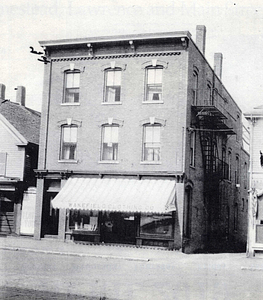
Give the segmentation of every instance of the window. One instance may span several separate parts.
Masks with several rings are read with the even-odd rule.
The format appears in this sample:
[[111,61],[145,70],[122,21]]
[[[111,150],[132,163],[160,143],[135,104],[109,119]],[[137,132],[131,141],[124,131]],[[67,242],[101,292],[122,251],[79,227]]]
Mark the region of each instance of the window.
[[160,154],[161,146],[160,139],[161,125],[159,124],[152,124],[154,125],[147,124],[149,125],[144,125],[143,136],[143,161],[160,161]]
[[240,182],[240,171],[239,160],[239,156],[236,156],[236,160],[235,173],[235,184],[239,184]]
[[0,152],[0,176],[5,176],[6,174],[6,167],[7,153],[5,152]]
[[231,180],[231,170],[232,158],[232,154],[230,150],[228,153],[228,180]]
[[244,189],[247,189],[248,183],[248,166],[246,162],[245,161],[244,167],[244,171],[243,169],[244,175]]
[[120,102],[121,84],[121,77],[122,71],[119,69],[107,69],[105,73],[105,95],[104,102],[109,103]]
[[140,220],[140,234],[145,235],[150,235],[166,237],[172,237],[173,229],[173,220],[172,213],[168,213],[168,214],[159,215],[149,214],[142,214]]
[[192,133],[191,131],[190,138],[190,164],[191,166],[195,166],[195,145],[196,135],[194,130]]
[[117,161],[118,159],[118,136],[119,126],[117,125],[104,125],[102,128],[103,132],[102,133],[102,143],[101,160],[112,161]]
[[210,83],[207,84],[206,95],[206,103],[207,101],[206,105],[210,105],[214,104],[212,102],[212,87]]
[[80,76],[80,72],[78,71],[69,71],[65,73],[65,81],[64,86],[65,86],[63,103],[79,103],[79,94]]
[[184,228],[183,226],[184,235],[186,238],[190,238],[191,234],[192,218],[192,189],[188,187],[185,191],[185,195],[184,210]]
[[146,69],[146,95],[145,100],[148,101],[162,101],[162,78],[163,68],[161,67],[150,67]]
[[198,75],[197,71],[194,71],[193,74],[193,96],[192,103],[193,105],[197,105],[197,100],[198,84]]
[[65,125],[60,128],[62,129],[61,136],[61,149],[60,158],[63,160],[75,160],[76,158],[77,137],[77,131],[78,127],[75,125]]

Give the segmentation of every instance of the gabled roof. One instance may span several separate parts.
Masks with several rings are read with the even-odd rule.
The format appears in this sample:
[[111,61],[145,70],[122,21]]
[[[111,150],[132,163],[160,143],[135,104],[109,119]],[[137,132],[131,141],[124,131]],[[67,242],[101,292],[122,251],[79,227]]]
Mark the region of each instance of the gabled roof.
[[6,101],[0,104],[0,113],[27,141],[27,142],[35,144],[39,144],[39,136],[40,130],[41,114],[38,112],[29,108],[23,106],[18,103],[13,102],[9,101]]

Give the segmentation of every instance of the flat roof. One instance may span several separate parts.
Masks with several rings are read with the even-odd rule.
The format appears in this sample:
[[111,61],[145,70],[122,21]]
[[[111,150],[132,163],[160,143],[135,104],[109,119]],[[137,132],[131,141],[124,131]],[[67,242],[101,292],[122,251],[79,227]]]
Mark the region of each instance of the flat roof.
[[136,40],[162,39],[173,38],[186,37],[191,38],[191,35],[189,31],[178,31],[174,32],[170,32],[152,33],[134,34],[124,35],[109,36],[89,37],[85,38],[63,39],[57,40],[39,41],[40,46],[47,46],[45,47],[52,46],[69,45],[80,44],[97,43],[114,42]]

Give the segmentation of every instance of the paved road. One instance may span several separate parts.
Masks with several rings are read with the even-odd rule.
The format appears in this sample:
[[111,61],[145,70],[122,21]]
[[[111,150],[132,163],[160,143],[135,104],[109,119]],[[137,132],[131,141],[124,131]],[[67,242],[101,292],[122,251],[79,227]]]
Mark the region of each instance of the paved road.
[[[57,294],[57,298],[46,297],[40,298],[35,297],[29,298],[5,298],[9,299],[61,299],[59,294],[70,295],[79,295],[79,298],[63,298],[67,299],[86,299],[80,297],[97,297],[96,299],[107,299],[158,300],[183,299],[192,300],[242,299],[262,299],[263,291],[263,259],[247,259],[244,254],[193,255],[186,255],[174,252],[163,252],[165,260],[160,259],[147,262],[88,257],[80,257],[27,252],[0,250],[1,265],[0,270],[0,286],[35,291],[44,291]],[[158,255],[162,257],[162,250]]]

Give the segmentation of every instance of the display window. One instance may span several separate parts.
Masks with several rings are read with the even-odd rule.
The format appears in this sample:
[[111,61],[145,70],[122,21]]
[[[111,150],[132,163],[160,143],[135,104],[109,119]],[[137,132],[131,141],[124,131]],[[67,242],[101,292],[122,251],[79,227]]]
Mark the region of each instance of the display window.
[[98,231],[98,212],[94,211],[80,210],[75,211],[74,209],[74,211],[70,211],[69,227],[70,229],[79,230],[77,229],[82,230],[94,232]]
[[168,213],[170,214],[164,214],[160,215],[154,214],[142,214],[140,220],[140,234],[143,235],[166,237],[172,237],[173,231],[173,218],[172,213]]

